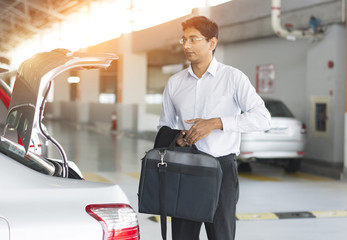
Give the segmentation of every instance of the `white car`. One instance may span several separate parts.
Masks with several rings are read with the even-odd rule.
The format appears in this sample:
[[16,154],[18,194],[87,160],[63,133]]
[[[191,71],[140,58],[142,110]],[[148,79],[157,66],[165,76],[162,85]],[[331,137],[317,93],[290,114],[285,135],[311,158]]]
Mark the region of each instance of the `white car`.
[[269,161],[283,164],[287,172],[294,172],[299,170],[301,161],[305,153],[306,135],[306,125],[300,121],[296,119],[286,105],[281,100],[270,99],[264,98],[265,104],[271,115],[271,129],[263,132],[243,133],[242,136],[240,151],[241,150],[240,154],[238,158],[241,162],[260,161]]
[[[65,50],[56,50],[51,52],[38,54],[24,62],[19,68],[6,122],[7,129],[16,130],[22,140],[23,146],[2,136],[0,138],[0,240],[7,240],[108,240],[139,240],[139,227],[136,214],[130,205],[128,198],[119,186],[114,184],[90,182],[84,180],[78,168],[69,164],[61,148],[63,160],[48,159],[29,151],[32,129],[36,124],[40,125],[42,118],[42,112],[48,87],[55,76],[62,72],[75,67],[108,67],[113,59],[117,59],[116,55],[104,54],[71,53]],[[48,134],[44,133],[50,139],[55,142]]]

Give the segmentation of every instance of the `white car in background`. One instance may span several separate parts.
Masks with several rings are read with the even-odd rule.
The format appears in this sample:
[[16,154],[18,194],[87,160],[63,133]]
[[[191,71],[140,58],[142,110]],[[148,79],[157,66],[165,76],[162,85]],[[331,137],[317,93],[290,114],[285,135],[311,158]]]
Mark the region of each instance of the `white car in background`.
[[292,113],[282,101],[273,99],[264,98],[265,104],[271,115],[271,129],[263,132],[243,133],[241,142],[240,153],[238,157],[239,161],[243,162],[262,161],[268,161],[282,164],[287,172],[295,172],[299,170],[301,161],[305,153],[306,135],[306,125],[294,117]]
[[[116,55],[106,54],[72,53],[66,50],[54,50],[54,51],[38,54],[22,63],[18,71],[6,121],[7,125],[6,130],[16,131],[22,140],[23,146],[1,135],[0,140],[0,240],[7,240],[135,240],[139,240],[139,227],[136,214],[130,205],[128,198],[118,185],[85,181],[78,168],[67,161],[66,157],[59,144],[55,142],[61,152],[63,161],[45,158],[29,150],[33,126],[41,125],[45,99],[51,83],[54,78],[63,71],[78,67],[108,67],[113,59],[117,59]],[[56,141],[45,132],[44,135],[53,142]]]

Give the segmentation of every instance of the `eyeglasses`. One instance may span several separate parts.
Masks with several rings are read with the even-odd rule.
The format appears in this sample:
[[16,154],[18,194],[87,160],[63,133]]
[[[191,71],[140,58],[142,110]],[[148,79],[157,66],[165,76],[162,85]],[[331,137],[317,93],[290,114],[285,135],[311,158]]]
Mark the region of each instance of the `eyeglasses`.
[[186,39],[184,38],[180,39],[179,43],[183,45],[186,43],[193,44],[197,43],[197,42],[208,38],[200,37],[202,38],[190,38]]

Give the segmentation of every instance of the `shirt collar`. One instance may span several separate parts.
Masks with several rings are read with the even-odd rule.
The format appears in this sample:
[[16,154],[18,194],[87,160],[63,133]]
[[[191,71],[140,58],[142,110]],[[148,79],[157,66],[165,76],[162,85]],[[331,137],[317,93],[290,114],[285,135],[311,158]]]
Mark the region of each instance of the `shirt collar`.
[[[207,72],[213,76],[213,78],[216,74],[218,63],[218,62],[214,56],[207,70],[204,74],[205,76],[206,72]],[[195,78],[198,79],[196,75],[194,73],[192,69],[191,65],[190,63],[188,70],[189,74]]]
[[207,70],[207,72],[208,72],[213,76],[215,76],[217,71],[218,62],[214,56]]

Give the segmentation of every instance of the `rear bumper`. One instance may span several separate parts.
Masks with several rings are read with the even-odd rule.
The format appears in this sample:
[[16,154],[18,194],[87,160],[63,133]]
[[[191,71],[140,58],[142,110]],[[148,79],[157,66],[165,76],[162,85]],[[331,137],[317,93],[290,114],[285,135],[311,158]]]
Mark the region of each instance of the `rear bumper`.
[[270,152],[272,153],[266,152],[257,152],[247,153],[249,152],[244,153],[240,153],[240,154],[238,157],[239,160],[250,161],[258,159],[286,159],[299,158],[303,158],[304,154],[304,152],[289,152],[280,151],[276,152]]
[[238,157],[241,160],[264,159],[278,159],[283,158],[287,159],[292,158],[303,158],[305,149],[305,141],[273,141],[269,142],[253,141],[244,141],[241,143],[240,154]]

